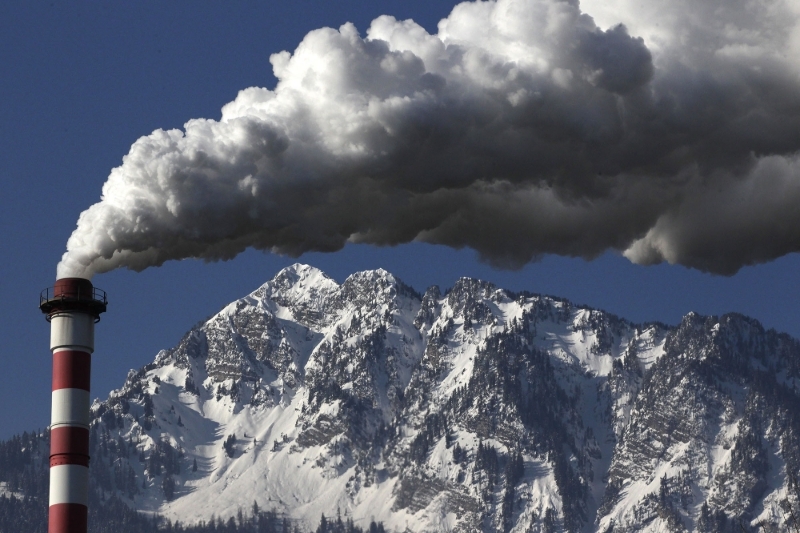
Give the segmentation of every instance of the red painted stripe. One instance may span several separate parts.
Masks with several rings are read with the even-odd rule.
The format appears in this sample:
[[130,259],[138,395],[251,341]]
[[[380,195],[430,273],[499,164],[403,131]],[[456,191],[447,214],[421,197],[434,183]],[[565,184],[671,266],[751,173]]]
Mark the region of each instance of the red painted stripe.
[[89,456],[80,454],[61,454],[59,455],[52,455],[50,458],[50,468],[63,465],[77,465],[89,468]]
[[57,504],[49,506],[49,518],[48,533],[86,533],[88,528],[88,507],[78,504]]
[[52,390],[56,390],[66,388],[74,388],[89,391],[90,387],[91,363],[91,354],[82,351],[64,350],[53,353],[53,371]]
[[80,278],[63,278],[56,280],[53,290],[55,298],[64,297],[79,299],[92,299],[93,291],[93,285],[89,280]]
[[[70,426],[60,426],[50,431],[50,466],[53,466],[53,458],[62,455],[68,455],[83,456],[88,467],[89,461],[89,430],[85,428]],[[83,464],[83,462],[76,462],[73,460],[66,462],[60,462],[57,464]]]

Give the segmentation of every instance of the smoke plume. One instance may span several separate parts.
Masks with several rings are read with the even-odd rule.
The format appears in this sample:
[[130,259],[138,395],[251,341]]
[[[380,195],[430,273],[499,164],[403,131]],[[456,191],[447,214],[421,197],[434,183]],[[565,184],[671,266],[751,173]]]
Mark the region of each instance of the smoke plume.
[[336,251],[349,242],[391,245],[415,241],[471,248],[492,265],[515,268],[546,254],[591,258],[611,249],[642,265],[667,261],[723,275],[800,249],[800,9],[794,0],[644,0],[591,0],[501,0],[458,4],[432,35],[412,21],[383,16],[373,21],[364,38],[352,24],[310,31],[293,53],[284,51],[269,57],[278,81],[275,89],[247,88],[222,108],[221,120],[191,119],[182,130],[158,131],[137,140],[103,187],[102,200],[81,214],[57,275],[89,277],[121,266],[138,270],[180,258],[230,259],[249,247],[296,256],[308,251]]

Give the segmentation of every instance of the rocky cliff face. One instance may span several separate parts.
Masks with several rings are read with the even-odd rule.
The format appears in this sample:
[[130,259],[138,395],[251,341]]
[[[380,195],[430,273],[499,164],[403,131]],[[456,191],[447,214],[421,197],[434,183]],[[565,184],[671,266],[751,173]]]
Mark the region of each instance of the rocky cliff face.
[[339,510],[362,525],[378,519],[394,531],[750,531],[755,529],[785,531],[791,523],[790,505],[797,505],[796,474],[800,468],[800,343],[742,316],[704,317],[688,314],[679,326],[637,324],[557,298],[506,291],[478,280],[462,279],[443,295],[436,286],[421,295],[383,270],[356,273],[340,285],[312,267],[295,265],[187,333],[177,347],[160,352],[153,363],[129,375],[124,386],[93,406],[92,460],[93,484],[123,497],[132,507],[188,522],[233,514],[253,503],[313,524]]

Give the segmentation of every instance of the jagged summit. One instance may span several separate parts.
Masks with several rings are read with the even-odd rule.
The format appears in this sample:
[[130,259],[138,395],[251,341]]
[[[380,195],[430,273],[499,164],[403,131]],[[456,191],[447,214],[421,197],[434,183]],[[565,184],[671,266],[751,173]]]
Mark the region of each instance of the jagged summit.
[[301,287],[326,286],[339,286],[336,282],[326,274],[315,267],[300,263],[296,263],[279,271],[267,285],[280,289],[285,290],[290,287],[300,286]]
[[159,353],[154,362],[129,375],[123,387],[93,406],[93,487],[107,496],[115,492],[132,507],[186,522],[233,515],[253,502],[311,525],[339,510],[361,524],[376,518],[393,531],[598,531],[726,531],[726,524],[774,523],[780,529],[783,505],[796,501],[789,474],[800,468],[800,343],[789,336],[765,329],[755,320],[735,314],[712,318],[689,313],[678,326],[639,324],[558,298],[508,291],[477,279],[461,278],[445,293],[433,286],[422,295],[384,270],[358,272],[339,284],[313,266],[295,264],[187,333],[177,346]]

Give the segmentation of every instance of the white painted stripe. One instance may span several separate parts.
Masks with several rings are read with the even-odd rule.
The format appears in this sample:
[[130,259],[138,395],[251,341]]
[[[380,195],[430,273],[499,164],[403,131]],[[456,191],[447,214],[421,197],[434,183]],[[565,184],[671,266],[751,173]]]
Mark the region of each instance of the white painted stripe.
[[64,504],[66,503],[88,505],[89,471],[87,467],[76,465],[58,465],[50,468],[50,482],[49,505]]
[[86,351],[90,353],[94,352],[94,318],[91,314],[69,311],[71,312],[59,312],[51,317],[51,340],[50,347],[52,351],[61,348],[71,347],[77,350]]
[[51,422],[51,428],[60,425],[69,425],[89,428],[90,420],[90,392],[85,390],[72,388],[65,388],[52,391]]
[[91,351],[87,350],[85,346],[79,346],[77,345],[73,346],[67,345],[65,346],[60,346],[57,348],[51,350],[53,355],[63,351],[74,351],[83,352],[87,353],[91,355],[92,353]]

